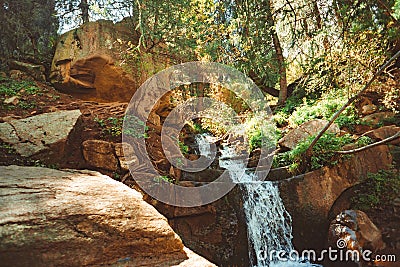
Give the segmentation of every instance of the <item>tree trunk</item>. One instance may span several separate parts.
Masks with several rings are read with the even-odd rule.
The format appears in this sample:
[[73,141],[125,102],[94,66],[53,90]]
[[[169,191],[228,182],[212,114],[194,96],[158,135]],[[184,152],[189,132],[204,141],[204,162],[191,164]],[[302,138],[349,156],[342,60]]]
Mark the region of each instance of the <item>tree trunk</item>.
[[89,21],[89,6],[87,0],[81,0],[79,7],[81,10],[81,14],[83,22],[84,23],[90,22]]
[[287,98],[288,92],[286,72],[285,59],[283,55],[281,44],[275,28],[275,22],[272,15],[272,6],[270,0],[265,1],[267,23],[273,43],[276,55],[278,65],[279,77],[279,81],[280,87],[278,103],[280,105],[284,104]]

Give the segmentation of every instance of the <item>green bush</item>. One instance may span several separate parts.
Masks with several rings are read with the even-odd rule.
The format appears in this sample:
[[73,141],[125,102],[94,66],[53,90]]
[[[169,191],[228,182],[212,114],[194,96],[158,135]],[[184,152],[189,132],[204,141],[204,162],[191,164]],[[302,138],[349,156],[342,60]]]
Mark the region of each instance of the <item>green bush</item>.
[[393,169],[389,170],[380,170],[374,174],[370,173],[364,181],[359,185],[357,190],[355,191],[356,195],[351,199],[352,208],[366,211],[377,208],[387,205],[391,205],[395,199],[399,196],[400,190],[400,173]]
[[[333,165],[337,164],[340,157],[334,152],[341,150],[344,145],[352,143],[353,141],[352,137],[348,134],[341,136],[337,136],[332,133],[325,133],[317,142],[313,148],[311,159],[311,170],[318,169],[326,165]],[[303,156],[309,146],[314,138],[314,135],[306,140],[300,143],[292,150],[282,153],[275,155],[273,163],[273,167],[278,167],[289,166],[289,170],[294,173],[295,173],[303,160]]]

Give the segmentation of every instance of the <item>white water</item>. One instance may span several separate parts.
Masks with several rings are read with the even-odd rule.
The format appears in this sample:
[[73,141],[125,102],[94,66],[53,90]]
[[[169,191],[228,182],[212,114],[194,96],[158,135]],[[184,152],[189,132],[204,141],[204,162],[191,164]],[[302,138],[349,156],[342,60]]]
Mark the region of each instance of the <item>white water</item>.
[[[253,173],[246,171],[246,162],[236,157],[239,153],[236,152],[235,147],[226,145],[220,151],[219,166],[229,171],[230,176],[233,182],[240,184],[243,192],[243,207],[247,222],[247,227],[249,246],[249,257],[252,267],[300,267],[321,266],[309,263],[307,260],[301,262],[297,261],[279,261],[277,253],[273,253],[273,251],[279,252],[284,251],[288,253],[295,250],[292,244],[292,237],[291,216],[286,210],[279,194],[279,190],[277,185],[270,181],[258,181]],[[212,142],[212,137],[206,134],[202,134],[195,137],[201,155],[208,157],[212,155],[210,148],[210,139]]]
[[292,240],[291,216],[286,210],[279,194],[279,190],[277,185],[270,181],[257,181],[254,174],[246,172],[246,163],[239,159],[231,159],[238,155],[233,147],[226,146],[220,150],[221,156],[219,163],[220,167],[227,169],[232,180],[240,185],[243,192],[244,210],[247,221],[249,248],[249,255],[251,266],[262,267],[293,267],[320,266],[314,265],[308,262],[280,261],[277,259],[278,255],[272,251],[285,251],[287,254],[294,250],[291,240]]

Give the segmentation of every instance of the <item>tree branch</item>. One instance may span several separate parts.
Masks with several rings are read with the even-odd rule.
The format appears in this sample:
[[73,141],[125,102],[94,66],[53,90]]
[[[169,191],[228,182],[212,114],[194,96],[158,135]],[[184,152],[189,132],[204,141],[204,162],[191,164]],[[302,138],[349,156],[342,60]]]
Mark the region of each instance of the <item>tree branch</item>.
[[395,60],[400,56],[400,50],[393,56],[379,69],[365,86],[355,95],[348,100],[347,103],[342,106],[341,109],[336,112],[330,120],[325,126],[313,140],[307,149],[305,153],[305,159],[303,168],[305,172],[305,170],[311,157],[313,147],[322,136],[333,123],[342,112],[363,93],[368,89],[376,78]]
[[344,151],[336,151],[336,153],[341,154],[350,154],[362,151],[370,148],[376,146],[383,144],[398,138],[399,136],[400,138],[400,132],[397,132],[396,134],[392,136],[382,140],[365,146],[360,148]]

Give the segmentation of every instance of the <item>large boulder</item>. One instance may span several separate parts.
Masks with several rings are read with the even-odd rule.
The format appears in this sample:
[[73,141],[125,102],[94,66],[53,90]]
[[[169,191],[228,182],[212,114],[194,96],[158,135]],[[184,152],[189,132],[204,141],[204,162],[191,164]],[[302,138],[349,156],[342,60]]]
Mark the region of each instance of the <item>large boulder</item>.
[[115,101],[128,102],[138,87],[149,77],[155,72],[164,68],[168,64],[167,59],[148,53],[137,51],[129,55],[133,58],[127,57],[126,50],[135,51],[131,49],[138,40],[138,35],[127,22],[122,22],[114,24],[112,21],[101,20],[99,21],[86,23],[80,27],[63,34],[58,42],[52,64],[51,71],[50,80],[57,89],[86,100],[94,100],[104,102],[110,102]]
[[[320,119],[316,119],[309,121],[302,124],[298,127],[289,131],[283,138],[278,141],[279,145],[287,148],[291,149],[295,148],[297,144],[305,140],[309,137],[318,133],[324,128],[328,121]],[[339,127],[335,124],[333,124],[328,128],[328,132],[339,133],[340,131]]]
[[74,127],[81,114],[80,110],[68,110],[66,111],[59,111],[50,113],[46,113],[22,119],[11,119],[6,122],[0,124],[0,140],[10,145],[16,150],[16,152],[25,157],[28,157],[48,149],[52,146],[59,145],[59,150],[62,150],[69,134]]
[[[366,132],[364,135],[369,137],[377,141],[379,141],[393,136],[399,132],[400,132],[400,127],[398,127],[394,125],[388,125],[390,126],[385,126]],[[388,143],[395,145],[399,145],[400,143],[400,137],[399,137]]]
[[345,160],[337,165],[332,167],[327,166],[315,171],[300,175],[286,180],[280,181],[279,185],[282,199],[293,220],[294,243],[298,249],[305,249],[322,247],[325,241],[325,233],[330,221],[328,216],[333,205],[340,195],[346,190],[361,182],[366,177],[368,173],[375,173],[382,169],[388,169],[392,163],[393,159],[389,149],[387,145],[381,145],[353,154],[350,159]]
[[[362,255],[364,255],[372,260],[374,253],[385,248],[385,244],[383,241],[381,232],[366,214],[359,210],[345,210],[338,215],[330,224],[328,234],[328,245],[335,249],[340,249],[358,252],[360,256],[357,260],[356,256],[354,259],[349,258],[348,261],[353,262],[357,262],[361,266],[370,266],[367,261],[369,259],[363,259]],[[343,262],[340,262],[339,266],[343,266]],[[367,255],[366,250],[370,251]]]
[[0,166],[0,240],[0,252],[1,264],[5,266],[164,266],[216,266],[185,248],[180,238],[170,227],[166,219],[142,199],[142,194],[104,175],[89,171],[62,171],[38,167]]

